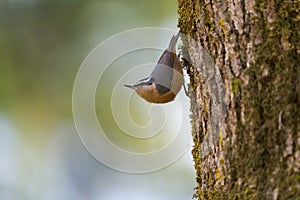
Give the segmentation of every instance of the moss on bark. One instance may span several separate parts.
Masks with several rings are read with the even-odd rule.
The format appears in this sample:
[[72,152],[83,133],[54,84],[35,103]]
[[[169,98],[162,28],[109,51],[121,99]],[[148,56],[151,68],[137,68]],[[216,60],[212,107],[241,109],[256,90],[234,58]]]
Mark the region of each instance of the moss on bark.
[[[179,14],[178,25],[181,31],[188,36],[183,40],[185,47],[184,56],[189,57],[192,65],[187,66],[191,81],[191,112],[194,147],[192,152],[195,163],[197,186],[195,196],[199,199],[300,199],[300,111],[300,66],[300,2],[289,0],[274,0],[270,1],[262,0],[221,1],[197,0],[178,0],[179,5],[178,16]],[[200,47],[203,47],[215,63],[214,70],[220,73],[225,90],[224,101],[226,105],[225,122],[217,129],[212,128],[214,119],[212,114],[213,106],[212,102],[213,91],[203,72],[203,61],[199,55]],[[215,132],[211,130],[217,130],[219,135],[218,140],[214,142],[209,153],[203,154],[203,150],[206,136]]]

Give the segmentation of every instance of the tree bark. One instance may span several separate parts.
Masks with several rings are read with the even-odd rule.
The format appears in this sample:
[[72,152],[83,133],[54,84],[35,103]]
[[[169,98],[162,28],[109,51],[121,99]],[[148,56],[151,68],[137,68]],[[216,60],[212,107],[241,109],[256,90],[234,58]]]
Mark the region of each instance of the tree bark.
[[178,26],[185,37],[182,37],[183,43],[182,52],[190,79],[191,113],[192,130],[194,145],[192,152],[195,164],[197,185],[194,197],[201,199],[300,199],[300,66],[300,39],[299,35],[300,25],[300,0],[233,0],[223,1],[201,0],[178,0],[179,6]]

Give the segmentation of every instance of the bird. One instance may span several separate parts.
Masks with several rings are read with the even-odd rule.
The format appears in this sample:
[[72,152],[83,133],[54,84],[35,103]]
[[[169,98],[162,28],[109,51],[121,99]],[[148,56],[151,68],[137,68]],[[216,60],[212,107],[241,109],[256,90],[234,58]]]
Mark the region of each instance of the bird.
[[182,85],[184,85],[183,69],[178,55],[176,53],[176,44],[178,39],[180,35],[180,31],[177,34],[172,36],[168,47],[164,51],[160,57],[156,65],[150,75],[146,78],[139,80],[136,84],[132,85],[124,85],[124,86],[135,90],[138,95],[145,100],[150,103],[155,103],[159,104],[163,103],[167,103],[174,100],[176,96],[181,89]]

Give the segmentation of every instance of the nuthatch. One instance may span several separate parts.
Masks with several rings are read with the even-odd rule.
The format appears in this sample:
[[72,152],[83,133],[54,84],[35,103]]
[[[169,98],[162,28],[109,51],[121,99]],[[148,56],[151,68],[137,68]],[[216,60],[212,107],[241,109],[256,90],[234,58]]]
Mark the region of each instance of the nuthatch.
[[184,83],[183,72],[181,64],[179,58],[176,53],[176,44],[179,37],[179,33],[175,36],[173,35],[171,39],[168,47],[163,53],[159,59],[157,63],[150,76],[139,81],[134,85],[123,85],[127,87],[134,89],[138,95],[147,101],[151,103],[166,103],[172,101],[180,90]]

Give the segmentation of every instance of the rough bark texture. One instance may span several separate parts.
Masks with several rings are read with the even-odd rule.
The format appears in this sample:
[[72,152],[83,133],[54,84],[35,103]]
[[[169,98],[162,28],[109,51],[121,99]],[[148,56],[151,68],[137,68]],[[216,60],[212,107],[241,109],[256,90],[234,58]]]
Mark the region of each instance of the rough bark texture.
[[180,29],[187,37],[183,37],[183,56],[191,62],[185,62],[190,77],[191,109],[192,126],[194,142],[193,154],[196,172],[197,185],[194,197],[201,199],[300,199],[300,77],[300,4],[299,0],[230,0],[226,1],[198,0],[178,0],[179,6],[179,18],[178,25]]

